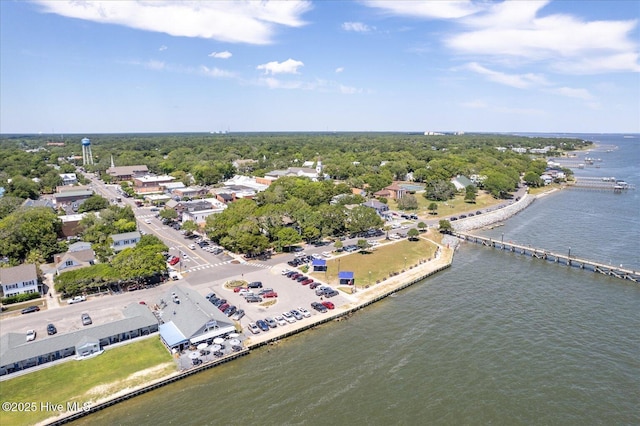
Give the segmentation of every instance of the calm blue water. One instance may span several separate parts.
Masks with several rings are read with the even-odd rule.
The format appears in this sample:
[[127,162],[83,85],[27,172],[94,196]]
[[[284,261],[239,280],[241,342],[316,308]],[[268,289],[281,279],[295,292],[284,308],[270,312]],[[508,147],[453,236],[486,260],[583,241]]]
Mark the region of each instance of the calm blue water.
[[[328,424],[406,425],[497,424],[605,425],[640,424],[640,285],[470,244],[461,245],[452,268],[356,314],[347,321],[327,325],[256,352],[247,357],[87,417],[80,424],[148,424],[315,425]],[[637,191],[622,194],[571,190],[542,198],[503,225],[486,234],[559,251],[571,249],[573,255],[640,268],[640,202]],[[615,176],[640,186],[640,140],[610,135],[581,136],[620,146],[616,151],[602,154],[601,168],[579,171],[589,175]]]

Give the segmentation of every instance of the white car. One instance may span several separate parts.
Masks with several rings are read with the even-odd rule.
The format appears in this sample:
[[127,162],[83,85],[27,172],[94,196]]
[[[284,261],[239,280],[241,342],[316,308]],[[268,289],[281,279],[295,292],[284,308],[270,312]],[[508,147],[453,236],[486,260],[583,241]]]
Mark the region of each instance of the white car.
[[289,272],[291,271],[288,269],[284,269],[281,271],[281,275],[285,275]]
[[323,253],[322,251],[322,256],[326,257],[327,258],[333,257],[332,256],[332,252],[328,251],[324,251]]
[[151,219],[145,219],[145,223],[147,224],[151,224]]
[[35,340],[36,336],[36,334],[35,330],[31,329],[27,331],[26,336],[26,340],[27,342]]
[[307,318],[311,316],[311,313],[309,311],[302,307],[300,307],[296,310],[301,313],[303,317],[307,317]]
[[250,332],[251,331],[254,334],[259,334],[260,332],[260,330],[256,324],[252,322],[253,323],[249,323],[248,327]]
[[80,296],[76,296],[68,300],[68,304],[73,304],[82,302],[87,300],[86,299],[84,295],[83,297],[82,295]]
[[279,326],[282,326],[287,325],[287,321],[285,320],[283,316],[277,316],[274,318],[276,322]]
[[291,323],[295,323],[296,321],[296,320],[290,312],[284,312],[283,315],[284,319],[288,322]]

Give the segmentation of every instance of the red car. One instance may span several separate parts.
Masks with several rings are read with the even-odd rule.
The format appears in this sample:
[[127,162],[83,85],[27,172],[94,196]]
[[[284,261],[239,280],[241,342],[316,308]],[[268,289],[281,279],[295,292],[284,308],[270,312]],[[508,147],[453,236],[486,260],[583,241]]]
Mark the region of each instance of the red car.
[[180,258],[177,256],[173,257],[169,262],[169,263],[171,266],[176,265],[179,261],[180,263]]
[[244,287],[236,287],[233,289],[234,293],[238,293],[243,289],[247,289]]
[[269,292],[262,295],[263,298],[274,298],[278,297],[278,294],[275,292]]
[[334,306],[333,302],[328,301],[325,301],[321,302],[325,307],[329,309],[333,309],[335,308],[335,304]]
[[314,282],[314,280],[312,279],[306,279],[301,282],[301,285],[308,285]]

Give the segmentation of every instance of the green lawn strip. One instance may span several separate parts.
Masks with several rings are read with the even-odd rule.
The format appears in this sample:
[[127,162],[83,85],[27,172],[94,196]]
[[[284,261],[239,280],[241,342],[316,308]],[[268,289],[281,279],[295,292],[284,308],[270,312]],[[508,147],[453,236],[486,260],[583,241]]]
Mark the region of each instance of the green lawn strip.
[[[2,412],[2,424],[12,425],[33,424],[59,414],[60,412],[41,410],[41,403],[46,402],[63,405],[66,411],[67,403],[77,402],[81,404],[106,397],[125,388],[142,384],[151,377],[141,377],[137,380],[123,382],[119,388],[117,382],[123,381],[136,372],[166,363],[171,363],[171,365],[153,372],[153,379],[176,371],[171,356],[156,336],[109,350],[94,358],[81,361],[73,360],[14,378],[0,383],[2,401],[21,402],[36,402],[36,412]],[[102,386],[108,393],[96,392]],[[93,388],[94,392],[89,393]]]
[[375,285],[377,281],[382,282],[384,278],[389,278],[390,273],[400,272],[417,264],[422,260],[432,259],[438,246],[433,243],[423,239],[415,241],[402,240],[396,243],[380,246],[367,253],[357,252],[327,261],[327,272],[313,272],[310,276],[334,285],[338,285],[338,268],[342,271],[353,271],[357,288],[363,288],[369,285]]
[[[436,203],[438,207],[436,215],[431,215],[428,207],[433,201],[427,199],[420,193],[415,194],[418,204],[418,209],[413,212],[419,215],[421,219],[428,219],[460,214],[484,209],[491,206],[499,204],[502,200],[496,199],[489,194],[483,191],[479,191],[476,199],[476,203],[468,203],[464,201],[464,195],[456,195],[454,199]],[[397,201],[389,199],[388,204],[391,210],[398,210]]]

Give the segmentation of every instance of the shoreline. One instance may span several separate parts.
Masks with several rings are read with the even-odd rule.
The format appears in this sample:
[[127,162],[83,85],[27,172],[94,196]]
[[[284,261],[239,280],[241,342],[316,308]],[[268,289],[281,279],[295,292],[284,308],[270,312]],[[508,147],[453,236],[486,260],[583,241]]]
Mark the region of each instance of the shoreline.
[[[458,239],[450,239],[445,235],[441,244],[429,239],[425,238],[438,246],[435,258],[429,261],[410,266],[407,270],[383,282],[357,292],[355,301],[336,308],[334,312],[326,316],[305,318],[293,329],[281,330],[276,329],[274,334],[251,336],[246,339],[246,348],[242,351],[182,372],[174,372],[163,377],[157,378],[139,386],[122,389],[112,396],[95,401],[90,409],[63,414],[43,420],[36,425],[61,425],[91,414],[158,388],[249,354],[253,350],[282,340],[329,322],[348,319],[352,314],[448,268],[452,265],[456,247],[458,243]],[[482,215],[460,220],[455,223],[454,229],[460,231],[480,229],[503,222],[526,208],[538,198],[556,192],[559,188],[555,188],[536,195],[525,194],[520,200],[496,210]]]

